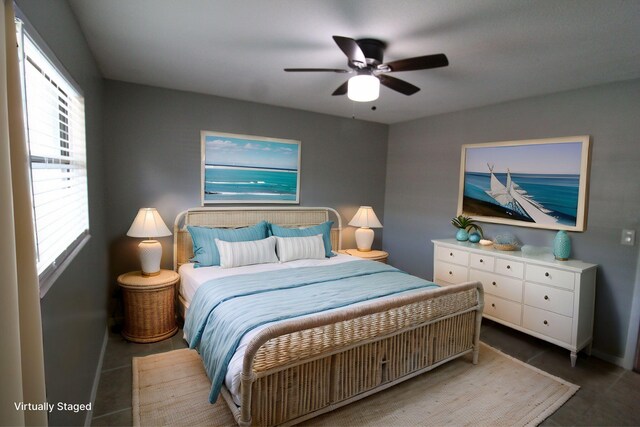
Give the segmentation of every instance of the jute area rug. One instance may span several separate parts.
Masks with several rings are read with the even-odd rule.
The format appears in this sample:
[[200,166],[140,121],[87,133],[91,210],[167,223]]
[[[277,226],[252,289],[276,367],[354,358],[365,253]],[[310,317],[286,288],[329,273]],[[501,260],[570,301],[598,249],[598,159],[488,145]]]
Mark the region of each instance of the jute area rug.
[[[472,365],[469,355],[452,361],[424,374],[334,411],[307,421],[303,425],[319,426],[526,426],[539,424],[567,401],[580,387],[525,364],[483,343],[481,348],[479,365]],[[210,383],[198,355],[194,350],[183,349],[133,359],[133,426],[232,426],[237,425],[222,397],[213,405],[208,403]]]

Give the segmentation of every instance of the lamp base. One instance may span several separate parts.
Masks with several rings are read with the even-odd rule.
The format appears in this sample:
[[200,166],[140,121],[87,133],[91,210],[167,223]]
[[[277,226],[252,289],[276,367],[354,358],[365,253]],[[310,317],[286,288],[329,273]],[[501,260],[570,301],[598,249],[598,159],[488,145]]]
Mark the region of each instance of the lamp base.
[[142,276],[155,276],[160,274],[160,265],[162,253],[162,245],[156,240],[144,240],[137,246],[141,264]]
[[367,252],[371,251],[371,247],[374,239],[374,232],[371,228],[359,227],[355,232],[355,237],[357,249],[361,252]]

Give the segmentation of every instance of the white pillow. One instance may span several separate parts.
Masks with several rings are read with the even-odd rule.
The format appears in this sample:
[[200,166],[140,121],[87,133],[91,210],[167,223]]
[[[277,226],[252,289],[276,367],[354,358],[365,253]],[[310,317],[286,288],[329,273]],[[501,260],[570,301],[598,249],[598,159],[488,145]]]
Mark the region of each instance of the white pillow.
[[216,238],[215,243],[218,249],[220,256],[220,266],[223,268],[229,268],[255,264],[270,263],[274,263],[279,262],[275,251],[276,239],[272,236],[265,239],[242,242],[228,242]]
[[280,262],[286,262],[301,259],[322,259],[326,258],[324,242],[322,233],[317,235],[302,237],[282,237],[274,236],[277,240],[277,251]]

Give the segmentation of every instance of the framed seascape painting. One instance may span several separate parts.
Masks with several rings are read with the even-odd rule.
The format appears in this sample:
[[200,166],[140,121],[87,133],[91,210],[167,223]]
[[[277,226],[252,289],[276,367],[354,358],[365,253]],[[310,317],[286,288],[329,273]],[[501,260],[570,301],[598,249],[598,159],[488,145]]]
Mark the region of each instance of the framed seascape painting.
[[206,131],[201,131],[201,196],[202,204],[227,203],[299,203],[300,173],[300,141]]
[[460,171],[460,186],[458,202],[458,215],[469,216],[479,221],[558,230],[584,231],[586,224],[586,211],[590,148],[590,136],[569,137],[463,145]]

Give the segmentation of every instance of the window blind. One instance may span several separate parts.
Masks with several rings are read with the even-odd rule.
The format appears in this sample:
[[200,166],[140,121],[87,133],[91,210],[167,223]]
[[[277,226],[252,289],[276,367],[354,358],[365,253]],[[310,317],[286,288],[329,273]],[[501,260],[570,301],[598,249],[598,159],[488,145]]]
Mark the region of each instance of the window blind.
[[26,119],[26,127],[30,158],[32,192],[37,250],[37,267],[41,285],[53,274],[89,232],[84,104],[84,98],[47,57],[25,31],[17,37],[22,43],[22,55],[21,59]]

